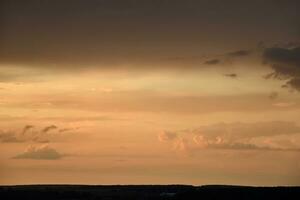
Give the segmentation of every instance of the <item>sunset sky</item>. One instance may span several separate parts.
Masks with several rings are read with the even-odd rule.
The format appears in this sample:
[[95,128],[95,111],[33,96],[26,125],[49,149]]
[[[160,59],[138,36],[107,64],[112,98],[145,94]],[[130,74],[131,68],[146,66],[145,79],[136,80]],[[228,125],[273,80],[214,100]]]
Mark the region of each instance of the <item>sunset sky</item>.
[[184,184],[300,185],[300,1],[293,0],[78,0],[0,0],[0,185],[31,184]]

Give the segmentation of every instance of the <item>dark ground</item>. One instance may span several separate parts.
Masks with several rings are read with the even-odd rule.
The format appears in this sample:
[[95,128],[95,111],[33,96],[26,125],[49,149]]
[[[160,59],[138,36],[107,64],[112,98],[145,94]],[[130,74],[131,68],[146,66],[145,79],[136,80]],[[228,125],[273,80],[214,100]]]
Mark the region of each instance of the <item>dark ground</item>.
[[112,186],[97,186],[75,185],[29,185],[23,186],[0,186],[0,200],[11,200],[15,199],[28,200],[38,199],[45,200],[78,200],[76,199],[85,200],[109,200],[116,199],[145,200],[152,199],[159,200],[170,199],[174,200],[213,199],[237,199],[241,200],[246,199],[256,200],[257,199],[271,200],[284,199],[284,200],[295,199],[300,200],[300,187],[258,187],[236,186],[225,186],[219,185],[199,186],[177,185],[140,185],[120,186],[116,185]]

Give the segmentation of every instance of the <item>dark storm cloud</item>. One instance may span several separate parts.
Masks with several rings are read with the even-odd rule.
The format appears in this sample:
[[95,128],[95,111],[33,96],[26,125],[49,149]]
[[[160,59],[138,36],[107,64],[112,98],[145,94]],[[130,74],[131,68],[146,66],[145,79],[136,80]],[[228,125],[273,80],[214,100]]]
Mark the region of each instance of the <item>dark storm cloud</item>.
[[271,48],[266,48],[263,54],[263,58],[265,63],[270,65],[274,71],[275,72],[267,75],[266,74],[266,78],[288,79],[287,80],[286,85],[291,87],[299,91],[300,91],[300,47],[290,48],[283,48],[275,47]]
[[[239,48],[251,42],[255,43],[266,38],[276,38],[284,36],[288,37],[290,32],[294,32],[298,27],[300,17],[299,6],[299,1],[273,1],[269,0],[263,1],[256,0],[252,1],[229,0],[225,3],[217,0],[205,0],[201,1],[195,0],[155,0],[151,1],[125,0],[72,0],[1,0],[0,5],[0,56],[1,64],[16,64],[51,69],[71,69],[92,67],[110,68],[119,64],[136,64],[136,68],[144,68],[141,63],[152,63],[159,62],[162,57],[191,57],[195,55],[212,54],[219,50],[226,51],[228,47],[233,48]],[[244,51],[238,51],[228,54],[232,56],[245,56],[250,52]]]
[[300,91],[300,77],[296,78],[293,78],[287,82],[287,85],[291,86],[291,87],[296,89],[296,90]]
[[283,48],[267,48],[264,52],[263,56],[266,62],[270,64],[271,64],[275,71],[276,72],[283,75],[293,76],[294,74],[299,75],[300,75],[300,47],[296,47],[296,48],[289,49]]

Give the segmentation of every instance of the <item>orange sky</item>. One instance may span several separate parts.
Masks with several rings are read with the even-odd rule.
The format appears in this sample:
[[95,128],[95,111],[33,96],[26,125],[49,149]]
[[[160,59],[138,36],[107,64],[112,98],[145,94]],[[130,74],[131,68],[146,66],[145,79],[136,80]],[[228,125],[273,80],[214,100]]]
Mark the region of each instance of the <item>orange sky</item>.
[[193,184],[300,185],[300,76],[299,15],[299,3],[293,1],[281,2],[244,1],[245,5],[233,0],[225,4],[212,1],[153,1],[142,4],[135,1],[114,1],[90,1],[86,4],[79,0],[71,4],[66,1],[37,1],[31,0],[26,3],[15,1],[3,1],[1,21],[4,28],[0,35],[0,119],[0,184],[40,184],[44,183],[93,184]]

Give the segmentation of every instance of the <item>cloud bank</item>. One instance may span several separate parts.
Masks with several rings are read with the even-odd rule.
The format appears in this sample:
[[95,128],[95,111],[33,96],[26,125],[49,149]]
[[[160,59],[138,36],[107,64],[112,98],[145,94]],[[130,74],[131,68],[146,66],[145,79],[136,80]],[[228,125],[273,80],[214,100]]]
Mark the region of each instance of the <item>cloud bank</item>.
[[[158,135],[159,141],[169,141],[175,150],[183,151],[193,151],[207,149],[218,149],[241,150],[262,150],[299,151],[300,147],[295,140],[290,138],[295,135],[300,134],[300,127],[293,122],[275,121],[269,122],[245,123],[236,122],[238,123],[223,123],[200,127],[195,129],[189,129],[173,132],[163,132]],[[289,143],[282,144],[282,140],[289,141]]]

